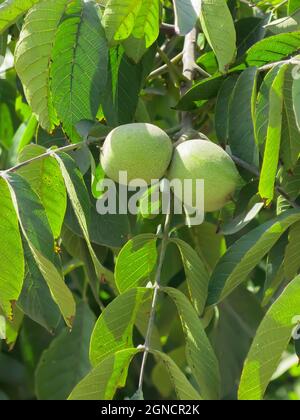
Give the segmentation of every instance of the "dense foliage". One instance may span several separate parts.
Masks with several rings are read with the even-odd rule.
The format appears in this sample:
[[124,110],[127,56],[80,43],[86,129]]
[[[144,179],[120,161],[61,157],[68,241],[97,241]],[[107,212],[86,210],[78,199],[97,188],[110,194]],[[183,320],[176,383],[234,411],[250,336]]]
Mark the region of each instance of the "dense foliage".
[[[295,331],[300,320],[300,160],[300,0],[82,0],[0,0],[0,395],[0,399],[154,399],[300,399],[299,338]],[[105,175],[98,159],[104,138],[115,128],[125,124],[142,122],[154,124],[164,130],[176,144],[189,139],[209,139],[228,151],[239,170],[240,182],[234,198],[219,211],[206,213],[204,224],[189,227],[185,216],[154,214],[141,200],[138,214],[97,214],[96,203],[103,193],[96,187]],[[216,174],[221,195],[223,179]]]

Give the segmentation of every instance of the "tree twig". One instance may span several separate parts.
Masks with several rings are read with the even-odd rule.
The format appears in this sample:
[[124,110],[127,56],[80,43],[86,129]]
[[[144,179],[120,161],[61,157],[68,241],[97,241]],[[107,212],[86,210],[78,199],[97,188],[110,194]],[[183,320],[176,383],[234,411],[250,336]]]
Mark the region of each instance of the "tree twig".
[[[187,81],[182,85],[181,92],[181,97],[192,87],[196,72],[197,69],[195,53],[196,55],[197,30],[195,27],[190,33],[186,35],[184,43],[183,54],[183,75]],[[189,131],[193,129],[193,125],[192,116],[190,112],[182,112],[182,122],[183,126],[182,133],[184,135]]]
[[[147,79],[150,80],[151,80],[160,76],[164,74],[169,71],[169,66],[168,64],[164,64],[164,65],[158,68],[151,73],[150,74]],[[171,60],[170,58],[170,63],[174,65],[180,62],[181,58],[182,60],[183,53],[181,52],[173,58]]]
[[[232,158],[235,163],[240,167],[244,169],[258,178],[260,177],[260,172],[258,168],[252,165],[233,155],[231,155]],[[278,194],[282,195],[289,204],[294,208],[298,210],[300,209],[300,205],[297,204],[282,187],[279,183],[276,183],[276,184],[275,188]]]
[[172,36],[176,35],[176,30],[174,25],[168,24],[166,23],[162,23],[160,27],[161,31],[169,36]]
[[6,174],[15,172],[23,167],[40,160],[42,160],[53,155],[53,153],[57,154],[62,153],[68,153],[66,152],[77,150],[85,146],[89,146],[93,144],[98,144],[105,140],[105,136],[103,138],[87,140],[79,143],[67,145],[60,148],[47,150],[45,153],[18,164],[13,167],[10,168],[3,171],[0,171],[0,174]]
[[142,391],[143,387],[145,372],[146,365],[150,350],[152,334],[154,326],[155,320],[156,308],[160,287],[161,275],[167,247],[168,243],[171,224],[171,216],[172,212],[171,210],[172,204],[170,200],[169,210],[166,216],[163,234],[158,266],[157,269],[155,280],[153,297],[150,314],[148,326],[145,339],[144,350],[140,373],[139,384],[138,390]]

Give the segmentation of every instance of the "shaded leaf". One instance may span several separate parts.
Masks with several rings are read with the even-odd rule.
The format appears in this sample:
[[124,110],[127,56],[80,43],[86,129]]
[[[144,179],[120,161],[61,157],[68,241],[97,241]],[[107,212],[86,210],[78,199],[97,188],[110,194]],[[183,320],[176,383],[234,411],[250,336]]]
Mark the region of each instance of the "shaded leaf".
[[300,267],[300,255],[299,251],[300,231],[300,222],[295,223],[290,229],[289,236],[289,242],[287,246],[284,258],[284,272],[287,280],[291,280],[299,273]]
[[27,182],[27,181],[17,174],[13,173],[7,178],[16,212],[17,212],[20,226],[23,234],[27,242],[41,273],[46,281],[54,299],[61,311],[68,326],[72,327],[72,321],[75,314],[75,303],[72,294],[66,285],[54,249],[54,240],[50,226],[44,209],[38,197]]
[[209,279],[209,275],[201,259],[195,250],[187,243],[179,239],[174,238],[170,241],[177,245],[180,251],[183,262],[186,277],[190,298],[199,316],[201,316],[204,310],[206,301],[207,300]]
[[18,301],[18,305],[26,315],[52,333],[54,332],[57,327],[61,317],[59,309],[53,300],[48,286],[43,277],[30,250],[29,246],[24,239],[23,243],[26,265],[24,283],[20,297]]
[[146,78],[152,69],[156,51],[156,45],[149,49],[138,64],[133,63],[126,55],[123,47],[118,47],[110,49],[109,68],[107,86],[103,96],[102,104],[104,114],[108,124],[113,127],[123,124],[132,123],[137,109],[140,91]]
[[229,137],[229,115],[230,103],[235,86],[237,82],[237,78],[235,76],[231,76],[224,80],[218,94],[215,111],[215,128],[218,139],[221,144],[227,144]]
[[299,211],[291,210],[284,213],[280,216],[259,226],[234,243],[228,250],[221,259],[213,272],[209,287],[208,306],[213,305],[221,301],[227,296],[239,285],[246,280],[248,276],[251,272],[276,243],[288,228],[295,223],[299,221],[300,217]]
[[[258,166],[259,162],[258,148],[256,142],[253,122],[255,111],[255,105],[257,90],[257,70],[255,67],[251,67],[242,72],[235,86],[230,104],[229,113],[229,143],[232,153],[238,157],[251,164]],[[242,120],[244,124],[240,124]]]
[[97,275],[101,279],[102,277],[108,281],[113,288],[114,286],[114,279],[113,274],[100,263],[90,242],[89,229],[89,223],[86,216],[89,215],[90,207],[90,202],[88,194],[82,175],[76,166],[74,161],[66,154],[59,154],[61,155],[53,154],[59,164],[65,183],[69,198],[81,229],[91,255]]
[[71,332],[67,329],[63,330],[61,334],[52,341],[50,347],[46,350],[43,353],[36,371],[36,391],[39,400],[65,400],[69,395],[72,390],[90,370],[90,365],[88,353],[88,347],[92,331],[95,321],[94,315],[86,304],[80,303],[77,308],[75,321]]

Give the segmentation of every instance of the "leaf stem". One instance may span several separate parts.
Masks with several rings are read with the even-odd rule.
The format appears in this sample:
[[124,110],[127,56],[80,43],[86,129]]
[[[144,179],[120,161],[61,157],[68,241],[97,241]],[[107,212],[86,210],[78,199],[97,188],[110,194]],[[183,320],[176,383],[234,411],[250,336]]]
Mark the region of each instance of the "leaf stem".
[[171,223],[171,217],[172,213],[171,211],[172,203],[170,199],[169,210],[165,220],[164,228],[158,265],[155,279],[154,290],[151,308],[148,326],[145,338],[144,350],[140,373],[139,384],[138,391],[142,392],[144,380],[145,372],[146,365],[149,354],[151,343],[152,334],[155,322],[156,307],[160,288],[161,275],[169,238]]
[[106,137],[102,137],[104,138],[87,140],[79,143],[67,145],[60,148],[54,149],[50,149],[46,152],[45,153],[20,163],[15,166],[3,171],[2,170],[2,174],[6,174],[15,172],[20,169],[30,164],[35,162],[46,158],[52,156],[55,152],[55,154],[64,153],[68,153],[66,152],[77,150],[87,145],[88,146],[95,144],[101,143],[105,138]]
[[294,57],[291,58],[287,60],[284,60],[271,63],[270,63],[258,68],[259,73],[260,72],[264,72],[270,70],[279,65],[289,64],[300,65],[300,60]]

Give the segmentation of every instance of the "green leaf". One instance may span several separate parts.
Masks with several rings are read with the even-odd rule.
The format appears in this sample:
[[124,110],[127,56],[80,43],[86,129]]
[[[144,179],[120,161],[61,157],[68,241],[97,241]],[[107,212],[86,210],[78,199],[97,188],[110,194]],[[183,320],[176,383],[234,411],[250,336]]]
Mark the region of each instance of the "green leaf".
[[237,400],[238,387],[245,359],[248,353],[254,337],[264,314],[259,302],[253,294],[248,291],[242,286],[234,291],[231,295],[220,304],[218,308],[219,316],[213,328],[209,328],[208,332],[210,340],[220,363],[221,385],[221,400]]
[[[281,175],[280,179],[280,183],[282,187],[292,200],[296,200],[300,194],[300,161],[298,161],[292,173],[289,171],[284,171]],[[282,196],[279,196],[277,202],[277,213],[280,214],[287,209],[291,207],[290,203]]]
[[82,175],[76,166],[75,163],[69,155],[65,154],[53,154],[59,164],[68,194],[71,203],[89,250],[95,267],[96,272],[99,278],[105,278],[113,288],[114,286],[114,279],[113,274],[100,263],[90,242],[89,229],[89,221],[86,216],[89,215],[90,207],[90,202],[88,193]]
[[157,246],[157,237],[153,234],[143,234],[136,237],[127,242],[127,243],[122,249],[118,256],[116,263],[115,272],[116,283],[120,293],[124,293],[126,291],[139,286],[139,287],[146,286],[148,282],[153,281],[153,276],[157,263],[158,254],[156,244]]
[[0,202],[1,212],[0,235],[2,239],[1,246],[0,271],[0,281],[1,285],[0,290],[0,304],[8,318],[12,318],[13,314],[12,309],[12,303],[18,299],[22,289],[24,274],[24,262],[22,242],[18,224],[18,220],[17,216],[6,179],[5,179],[0,176]]
[[136,64],[140,62],[140,61],[147,51],[145,38],[138,39],[131,36],[127,40],[123,42],[123,47],[127,56],[135,62]]
[[[62,232],[62,239],[63,247],[68,251],[69,255],[73,257],[73,260],[69,262],[70,266],[70,269],[72,269],[72,264],[76,264],[80,265],[80,261],[82,264],[82,268],[84,272],[85,276],[85,280],[90,286],[94,297],[100,308],[101,307],[101,303],[99,299],[99,292],[101,284],[97,275],[95,269],[88,247],[85,240],[81,237],[75,234],[64,224]],[[100,247],[99,245],[95,245],[94,249],[98,257],[102,262],[107,256],[108,249]],[[68,262],[65,266],[66,271],[68,272]]]
[[32,6],[41,0],[7,0],[3,2],[5,3],[0,4],[0,34],[2,33],[12,25],[29,10]]
[[294,75],[294,81],[292,89],[292,93],[294,109],[296,119],[298,128],[300,131],[300,100],[299,102],[300,94],[300,78],[299,67],[295,66],[296,71]]
[[71,400],[93,400],[97,401],[108,400],[112,400],[118,388],[125,387],[129,366],[132,360],[141,350],[137,349],[125,349],[109,356],[105,359],[86,376],[74,389],[68,399]]
[[[90,208],[91,213],[90,217],[89,230],[90,239],[92,243],[113,248],[121,248],[127,241],[130,235],[130,229],[128,217],[127,215],[116,214],[116,215],[111,214],[101,215],[96,212],[96,202],[92,201]],[[69,229],[79,236],[83,237],[82,229],[80,227],[71,205],[68,205],[65,222]],[[81,204],[84,204],[83,199]]]
[[50,88],[50,64],[52,59],[55,36],[62,17],[69,2],[66,0],[49,0],[46,2],[38,2],[30,11],[26,17],[15,52],[15,67],[23,85],[26,97],[33,111],[37,116],[40,124],[46,131],[52,131],[57,124],[57,117],[54,108]]
[[229,128],[229,111],[230,103],[235,86],[237,82],[237,78],[235,76],[231,76],[224,80],[219,91],[217,98],[215,112],[215,128],[218,139],[221,144],[228,144],[229,134],[228,130]]
[[263,19],[258,17],[254,17],[246,17],[239,20],[236,24],[237,39],[237,43],[238,57],[242,57],[250,47],[258,42],[265,37],[266,30],[265,26],[269,21],[271,17],[267,16]]
[[[18,170],[18,174],[25,178],[39,197],[45,209],[53,234],[54,238],[58,238],[60,235],[62,226],[66,212],[67,202],[66,190],[59,166],[56,160],[52,157],[48,157],[45,159],[41,159],[26,166]],[[24,162],[43,154],[47,151],[44,147],[32,144],[24,148],[18,158],[19,162]]]
[[56,34],[52,57],[51,74],[51,86],[54,105],[65,130],[73,142],[82,140],[78,135],[75,127],[78,122],[85,119],[94,120],[97,114],[100,104],[100,97],[107,84],[108,49],[104,31],[101,25],[101,15],[99,6],[92,2],[84,2],[80,0],[72,0],[68,5],[65,15]]
[[36,372],[36,392],[39,400],[65,400],[73,389],[90,370],[90,364],[89,360],[88,349],[90,338],[95,321],[95,317],[88,306],[84,303],[80,303],[77,309],[74,324],[71,332],[67,329],[63,330],[58,337],[53,340],[49,348],[43,352],[38,366]]
[[146,48],[148,48],[155,42],[159,35],[160,4],[160,0],[143,0],[138,14],[135,23],[132,33],[133,37],[140,39],[145,37],[146,44]]
[[174,0],[175,22],[176,32],[181,35],[185,35],[189,33],[196,25],[197,21],[199,20],[201,9],[201,0]]
[[134,28],[136,21],[138,15],[141,9],[142,4],[142,0],[108,0],[103,17],[103,23],[108,41],[111,43],[114,41],[119,41],[127,39],[131,34]]
[[280,216],[259,226],[234,243],[228,250],[221,259],[213,272],[209,287],[208,306],[213,305],[218,303],[231,293],[236,287],[246,280],[248,276],[251,272],[271,249],[289,227],[300,220],[300,213],[294,210],[291,210],[284,213]]
[[161,290],[167,294],[174,302],[177,308],[181,321],[186,342],[186,355],[189,366],[201,390],[201,393],[205,399],[212,400],[217,400],[219,395],[220,381],[218,362],[208,339],[203,328],[202,323],[196,312],[191,304],[184,294],[177,290],[172,288],[162,288]]
[[112,48],[110,51],[109,70],[107,86],[102,101],[103,111],[108,124],[113,127],[133,122],[138,104],[139,95],[144,83],[145,79],[152,69],[157,47],[154,44],[146,53],[138,64],[133,63],[126,55],[123,47]]
[[133,347],[133,329],[136,323],[138,314],[143,305],[146,305],[151,300],[153,293],[153,289],[137,288],[128,291],[114,299],[112,303],[104,310],[96,324],[91,338],[90,349],[90,358],[92,366],[96,366],[104,360],[108,356],[121,350]]
[[266,274],[266,278],[264,286],[264,298],[262,304],[264,306],[268,304],[273,297],[284,280],[285,276],[284,269],[284,263],[282,258],[286,251],[286,248],[288,244],[288,236],[287,231],[275,245],[271,250],[269,254],[267,259]]
[[25,127],[23,132],[20,138],[20,140],[18,144],[18,153],[22,152],[22,151],[32,140],[34,138],[38,128],[38,122],[35,116],[35,115],[32,114],[29,119],[25,122]]
[[274,196],[275,185],[278,168],[280,149],[282,130],[283,97],[283,91],[285,76],[288,66],[284,65],[279,71],[272,84],[269,100],[270,100],[269,119],[266,143],[264,156],[259,185],[259,193],[264,200],[265,198],[268,202],[272,200]]
[[220,258],[226,251],[227,247],[225,238],[217,232],[217,226],[211,223],[205,222],[201,225],[192,227],[189,231],[191,232],[192,240],[190,243],[191,245],[196,251],[201,258],[206,264],[209,274],[213,270]]
[[291,280],[299,273],[300,265],[299,245],[300,235],[300,224],[299,222],[295,224],[290,228],[289,237],[289,242],[286,249],[285,253],[284,262],[284,269],[285,275],[287,280]]
[[25,240],[23,242],[26,265],[24,284],[20,297],[17,304],[26,315],[46,329],[51,333],[55,331],[59,323],[61,317],[59,309],[53,300],[48,286],[31,252],[28,244],[27,244]]
[[8,151],[12,145],[14,134],[14,128],[13,121],[11,113],[9,106],[5,103],[1,103],[0,106],[0,144],[6,148]]
[[[6,320],[4,317],[4,337],[8,346],[10,350],[13,350],[19,335],[20,330],[22,326],[24,317],[24,313],[22,311],[19,307],[15,307],[14,310],[14,315],[12,320]],[[0,306],[0,319],[3,312],[2,311]]]
[[255,111],[255,105],[257,90],[257,70],[255,67],[251,67],[242,72],[235,86],[229,109],[229,144],[233,154],[247,162],[258,167],[259,161],[259,155],[255,137],[254,126],[253,122]]
[[300,11],[298,10],[290,16],[287,16],[276,20],[268,24],[266,27],[270,31],[275,34],[279,34],[283,33],[294,32],[300,29]]
[[254,204],[250,210],[249,211],[245,211],[241,214],[231,221],[222,226],[220,230],[220,233],[226,235],[231,235],[235,234],[239,232],[243,229],[252,221],[256,218],[259,213],[264,207],[264,203],[259,202],[259,203]]
[[288,14],[291,15],[298,9],[299,9],[299,4],[298,0],[288,0]]
[[176,394],[179,400],[203,400],[200,396],[193,386],[192,386],[183,373],[172,359],[166,354],[159,351],[151,351],[152,354],[159,359],[167,371],[170,379],[175,389]]
[[246,61],[249,66],[262,66],[269,63],[274,62],[280,61],[290,57],[293,54],[298,51],[299,47],[300,37],[300,32],[293,32],[295,33],[284,34],[272,36],[264,39],[256,44],[247,51]]
[[201,9],[200,20],[203,31],[207,39],[217,58],[219,65],[219,70],[223,73],[228,71],[230,65],[234,60],[236,52],[236,34],[232,16],[225,0],[203,0],[201,4]]
[[66,285],[62,276],[60,264],[58,264],[54,249],[54,239],[45,211],[38,197],[27,182],[27,181],[17,174],[12,173],[7,178],[16,212],[17,212],[20,226],[23,234],[35,259],[37,265],[47,283],[53,297],[59,307],[67,325],[71,327],[75,312],[75,303],[72,294]]
[[218,92],[221,87],[225,77],[218,74],[217,75],[200,81],[195,84],[192,88],[185,93],[177,104],[176,108],[180,110],[187,111],[194,109],[196,106],[198,101],[211,99],[217,96]]
[[255,122],[256,136],[258,144],[261,150],[264,150],[266,140],[267,136],[268,126],[270,111],[270,93],[272,85],[280,70],[282,66],[281,65],[277,65],[269,71],[264,79],[259,91],[257,99],[255,117]]
[[184,267],[190,298],[199,316],[201,316],[205,308],[208,293],[209,275],[206,269],[204,264],[199,256],[195,250],[187,243],[179,239],[174,238],[170,241],[177,245],[181,254],[182,259]]
[[5,57],[7,49],[8,41],[8,31],[4,31],[4,32],[0,34],[0,56]]
[[300,277],[296,277],[289,285],[268,311],[259,328],[245,363],[239,390],[239,400],[260,400],[262,399],[273,374],[278,366],[283,353],[290,341],[292,332],[294,327],[297,323],[294,318],[299,315],[300,299]]
[[284,163],[285,169],[289,170],[295,167],[300,153],[300,132],[298,127],[294,110],[293,91],[294,78],[293,75],[294,65],[289,65],[287,70],[285,74],[285,80],[283,88],[283,116],[282,127],[281,150],[281,156]]

